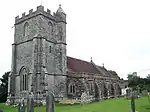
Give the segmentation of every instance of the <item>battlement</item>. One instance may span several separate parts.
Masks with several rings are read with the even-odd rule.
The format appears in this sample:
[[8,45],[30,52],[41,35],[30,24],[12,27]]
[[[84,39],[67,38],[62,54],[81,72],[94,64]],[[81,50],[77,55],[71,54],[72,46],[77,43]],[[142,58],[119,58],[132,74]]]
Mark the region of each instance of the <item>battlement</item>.
[[53,14],[52,16],[51,11],[52,10],[47,9],[47,11],[44,10],[44,6],[40,5],[39,7],[38,5],[36,11],[33,11],[33,9],[30,9],[28,14],[24,13],[26,12],[22,13],[22,16],[21,17],[17,16],[15,18],[15,24],[17,24],[31,18],[36,16],[39,15],[44,15],[44,16],[49,18],[53,20],[55,20],[55,15]]

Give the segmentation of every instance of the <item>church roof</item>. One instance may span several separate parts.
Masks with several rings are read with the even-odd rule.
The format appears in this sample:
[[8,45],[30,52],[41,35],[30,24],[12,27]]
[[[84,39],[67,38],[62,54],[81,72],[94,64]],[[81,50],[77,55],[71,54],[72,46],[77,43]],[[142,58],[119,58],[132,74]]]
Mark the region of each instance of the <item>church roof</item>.
[[116,78],[119,77],[115,71],[108,70],[103,67],[96,65],[92,62],[89,62],[82,60],[67,56],[67,67],[69,71],[76,72],[84,72],[89,73],[100,74],[104,76],[113,77],[115,76]]
[[74,72],[83,72],[92,73],[99,74],[99,71],[95,68],[91,62],[89,62],[78,59],[70,57],[67,57],[67,65],[68,69]]

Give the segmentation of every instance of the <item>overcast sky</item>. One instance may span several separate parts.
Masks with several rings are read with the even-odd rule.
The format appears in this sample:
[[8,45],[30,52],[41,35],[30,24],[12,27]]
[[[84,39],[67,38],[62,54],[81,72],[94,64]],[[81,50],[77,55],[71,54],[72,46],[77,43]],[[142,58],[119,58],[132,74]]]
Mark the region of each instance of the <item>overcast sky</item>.
[[[107,69],[114,70],[118,73],[120,77],[126,79],[128,73],[133,72],[137,72],[141,77],[145,77],[150,71],[150,58],[150,0],[42,0],[42,4],[45,8],[45,11],[48,7],[52,12],[55,12],[60,4],[62,4],[62,7],[67,15],[67,55],[70,56],[88,61],[90,61],[90,57],[92,57],[94,62],[98,65],[104,64]],[[41,4],[41,0],[1,0],[0,13],[1,14],[0,21],[0,30],[1,34],[0,49],[1,53],[0,58],[0,76],[11,69],[11,58],[12,48],[11,44],[13,43],[14,29],[10,27],[14,26],[14,20],[17,15],[22,16],[20,15],[24,12],[28,13],[29,10],[33,8],[35,10],[37,6]]]

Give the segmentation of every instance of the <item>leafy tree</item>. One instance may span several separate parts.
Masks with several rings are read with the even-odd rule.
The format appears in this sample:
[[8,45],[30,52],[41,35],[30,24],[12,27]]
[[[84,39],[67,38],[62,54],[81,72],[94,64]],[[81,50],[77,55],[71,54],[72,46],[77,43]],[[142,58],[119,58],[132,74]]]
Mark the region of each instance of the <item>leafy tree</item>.
[[147,74],[149,75],[145,78],[150,79],[150,74]]
[[150,91],[150,75],[147,76],[147,78],[140,78],[139,75],[138,77],[136,72],[131,73],[133,74],[128,74],[128,78],[127,76],[128,80],[128,86],[132,88],[134,90],[136,90],[140,92],[144,90],[146,90]]
[[7,72],[1,77],[3,78],[0,78],[1,83],[0,86],[0,102],[5,102],[7,100],[7,96],[8,84],[8,77],[10,73],[11,72]]

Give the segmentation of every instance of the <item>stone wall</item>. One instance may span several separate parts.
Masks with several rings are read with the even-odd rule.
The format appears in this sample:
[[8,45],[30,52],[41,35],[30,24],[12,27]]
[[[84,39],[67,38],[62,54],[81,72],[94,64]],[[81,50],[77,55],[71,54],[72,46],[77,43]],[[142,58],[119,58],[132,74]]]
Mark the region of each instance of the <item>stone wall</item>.
[[20,69],[24,66],[24,67],[31,68],[32,67],[32,63],[33,57],[32,58],[33,50],[32,51],[33,46],[32,41],[29,41],[31,42],[27,42],[22,44],[17,45],[16,50],[17,48],[16,52],[17,56],[16,54],[16,64],[17,72],[18,76],[19,74]]

